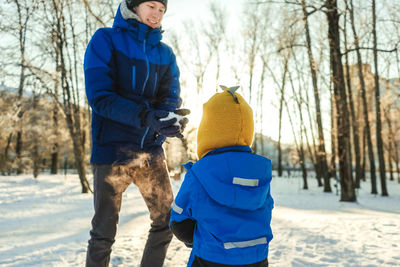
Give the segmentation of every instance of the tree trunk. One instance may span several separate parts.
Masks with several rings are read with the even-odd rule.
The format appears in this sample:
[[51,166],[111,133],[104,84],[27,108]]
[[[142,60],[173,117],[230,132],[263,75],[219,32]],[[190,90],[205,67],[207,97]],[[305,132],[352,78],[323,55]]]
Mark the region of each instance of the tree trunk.
[[266,70],[267,61],[263,56],[262,61],[263,61],[262,72],[260,81],[260,85],[259,89],[260,93],[259,100],[260,98],[260,119],[261,125],[260,129],[261,137],[261,155],[265,155],[265,147],[264,142],[263,127],[264,123],[263,122],[263,114],[264,114],[262,110],[263,98],[264,89],[263,91],[264,86]]
[[[398,177],[398,181],[400,184],[400,171],[399,154],[399,150],[398,143],[395,137],[395,135],[393,131],[391,120],[390,119],[388,120],[389,132],[390,138],[394,152],[391,153],[396,165],[396,170]],[[389,156],[389,160],[391,161],[392,160]]]
[[365,128],[365,136],[367,144],[368,150],[369,162],[371,182],[371,194],[377,194],[376,175],[375,163],[374,154],[371,135],[371,129],[369,123],[368,112],[368,108],[366,96],[366,88],[364,79],[362,62],[359,43],[359,39],[355,28],[354,11],[353,4],[352,0],[350,0],[350,15],[352,28],[354,39],[354,43],[356,51],[357,58],[358,74],[360,82],[361,94],[363,105],[363,109]]
[[10,133],[7,139],[7,142],[4,151],[4,162],[1,163],[2,171],[6,172],[5,171],[9,172],[9,152],[13,135],[14,134]]
[[[310,142],[307,142],[308,149],[312,163],[316,172],[316,178],[318,186],[318,187],[322,187],[323,185],[316,158],[317,152],[317,146],[315,142],[316,137],[315,139],[313,128],[314,130],[313,124],[311,119],[309,119],[309,123],[310,131],[312,142],[312,147],[310,146]],[[307,104],[307,113],[309,117],[310,118],[312,118],[311,113],[310,106],[311,105]],[[309,98],[307,90],[306,92],[306,100],[308,104],[309,102]],[[305,137],[308,139],[308,136]]]
[[[59,149],[58,139],[59,133],[58,111],[58,107],[56,103],[54,103],[53,112],[53,135],[55,136],[54,140],[55,140],[53,144],[51,156],[51,174],[57,174],[58,172]],[[58,78],[55,82],[54,94],[57,99],[59,94],[58,92],[59,84]],[[60,58],[57,52],[56,53],[56,58]],[[57,63],[56,70],[57,72],[58,65]]]
[[[400,183],[400,159],[399,150],[400,152],[398,145],[397,139],[395,139],[393,140],[394,146],[394,157],[396,164],[396,168],[398,179],[398,183]],[[396,60],[398,72],[398,77],[400,77],[400,63],[399,52],[400,51],[396,50]],[[394,133],[392,136],[395,137]],[[394,122],[396,123],[396,119]]]
[[[351,78],[349,64],[349,60],[348,53],[346,53],[346,58],[345,56],[346,61],[345,65],[346,69],[346,79],[348,98],[349,102],[349,106],[351,118],[351,125],[353,141],[353,149],[355,156],[355,163],[356,167],[355,172],[356,175],[355,180],[355,187],[360,189],[360,182],[362,174],[360,155],[359,136],[358,124],[357,119],[355,113],[353,97],[352,92],[353,89],[351,85]],[[345,50],[347,51],[347,19],[345,16],[344,23],[344,38]]]
[[[75,108],[70,108],[72,109],[67,110],[66,117],[67,125],[72,139],[74,156],[75,166],[77,170],[81,184],[82,189],[81,192],[83,193],[87,193],[91,191],[90,186],[86,177],[86,168],[84,150],[84,145],[81,131],[76,126],[77,122],[76,121],[76,117],[80,115],[76,113]],[[75,107],[78,108],[80,107]]]
[[[38,136],[39,132],[35,131],[33,133],[33,146],[32,151],[33,171],[33,175],[35,179],[39,176],[41,164],[41,159],[39,151],[39,140]],[[33,116],[32,122],[34,125],[37,124],[38,119],[37,110],[38,97],[34,91],[34,93],[32,101]]]
[[86,177],[86,166],[84,158],[84,152],[82,148],[82,144],[80,138],[76,135],[72,137],[75,163],[76,170],[77,169],[82,188],[81,193],[87,193],[91,191],[90,186]]
[[349,118],[348,109],[343,70],[343,66],[341,60],[340,42],[339,23],[339,17],[336,0],[326,0],[328,27],[328,36],[330,52],[330,65],[332,78],[334,85],[334,91],[336,103],[337,119],[338,147],[339,167],[341,190],[341,201],[356,202],[356,197],[352,175],[350,151],[350,140]]
[[17,174],[21,174],[23,173],[22,160],[22,132],[20,129],[18,132],[17,130],[16,147],[16,152],[17,170]]
[[307,171],[305,162],[304,141],[303,135],[307,135],[306,134],[302,112],[302,101],[303,97],[302,96],[301,89],[299,89],[299,96],[296,92],[294,84],[291,73],[289,71],[288,74],[290,80],[292,91],[293,96],[295,99],[297,106],[299,115],[300,123],[300,145],[298,150],[302,172],[303,182],[303,189],[308,189],[307,176]]
[[51,153],[51,169],[50,173],[53,174],[57,174],[58,172],[58,160],[59,156],[58,149],[58,144],[57,141],[54,145],[53,150],[55,152]]
[[282,120],[283,110],[284,96],[285,90],[286,76],[288,68],[288,59],[285,59],[284,64],[284,71],[282,76],[282,80],[280,93],[281,93],[280,99],[279,110],[279,117],[278,136],[278,176],[280,177],[283,175],[282,158],[281,140]]
[[336,115],[335,117],[336,112],[335,107],[336,106],[334,94],[331,89],[331,177],[333,177],[337,180],[337,174],[336,161],[337,157],[336,146],[337,134],[337,130],[335,125],[336,121]]
[[389,169],[390,181],[394,181],[393,167],[392,160],[392,149],[391,144],[389,144],[388,153],[387,151],[388,155],[388,161]]
[[[24,89],[25,82],[26,78],[25,72],[26,72],[25,56],[26,40],[26,34],[29,20],[31,13],[29,6],[23,6],[19,0],[13,0],[16,6],[18,19],[18,35],[20,58],[20,64],[21,68],[19,80],[18,93],[18,105],[22,105],[22,100]],[[18,115],[18,123],[17,121],[18,129],[16,135],[17,136],[15,149],[17,165],[17,174],[21,174],[23,172],[22,153],[23,146],[22,131],[22,117],[25,111],[21,110]]]
[[376,24],[376,19],[375,0],[372,0],[372,4],[373,36],[373,47],[374,63],[375,73],[374,77],[375,83],[375,100],[376,108],[375,106],[376,114],[376,134],[378,154],[379,164],[380,179],[381,183],[382,196],[388,196],[386,184],[386,170],[385,165],[383,144],[382,135],[381,115],[380,98],[379,74],[378,69],[377,41]]
[[[305,133],[307,149],[310,156],[310,159],[313,165],[314,169],[316,173],[316,178],[318,186],[318,187],[322,187],[323,185],[320,172],[315,155],[317,155],[317,146],[315,142],[314,129],[313,125],[313,121],[314,120],[310,119],[308,120],[309,124],[309,129],[311,137],[312,143],[312,147],[310,146],[311,142],[309,141],[308,134]],[[305,92],[305,102],[306,106],[307,114],[309,118],[312,118],[310,107],[310,102],[308,92],[308,90],[304,90]],[[296,54],[293,50],[292,53],[295,63],[296,70],[298,74],[302,73],[299,68],[299,66],[298,61],[296,57]],[[301,82],[302,84],[306,84],[306,83],[303,78],[301,78]],[[299,90],[302,90],[301,84],[299,84]],[[307,127],[303,129],[307,132]]]
[[330,184],[330,179],[327,161],[326,157],[325,146],[322,121],[320,105],[320,99],[317,78],[316,68],[314,59],[311,47],[312,47],[310,34],[308,22],[308,15],[306,9],[306,5],[305,0],[301,0],[304,17],[303,18],[305,27],[306,41],[310,67],[314,92],[315,105],[316,109],[316,115],[318,131],[318,150],[316,155],[319,174],[323,177],[324,181],[324,192],[332,192]]
[[303,183],[303,189],[306,190],[308,189],[307,176],[307,172],[305,164],[305,161],[304,150],[301,144],[299,145],[298,141],[297,141],[295,129],[295,125],[292,119],[291,113],[289,111],[289,107],[286,99],[284,97],[284,103],[287,110],[288,115],[292,131],[294,140],[295,142],[296,150],[298,154],[299,158],[299,163],[301,167],[302,171]]
[[366,131],[366,127],[363,128],[365,129],[361,132],[363,133],[362,137],[363,147],[362,145],[363,149],[363,153],[362,166],[362,170],[364,174],[363,179],[364,183],[366,180],[366,162],[367,158],[366,153],[366,135],[367,137]]
[[37,178],[39,176],[40,170],[40,160],[41,160],[39,155],[38,144],[38,140],[34,140],[33,148],[32,152],[33,168],[33,174],[34,178]]
[[303,189],[306,190],[308,189],[307,175],[307,171],[305,161],[305,156],[303,146],[303,144],[300,144],[299,154],[300,160],[300,164],[302,171],[303,185]]
[[[389,104],[386,110],[384,108],[384,114],[388,128],[388,135],[387,139],[388,149],[387,148],[388,154],[388,162],[389,166],[390,180],[394,182],[393,163],[392,164],[394,157],[393,149],[395,141],[395,136],[393,133],[392,122],[391,105]],[[386,92],[390,93],[390,86],[389,79],[386,79],[386,84],[385,89],[386,87]],[[389,67],[388,69],[388,75],[389,73]]]

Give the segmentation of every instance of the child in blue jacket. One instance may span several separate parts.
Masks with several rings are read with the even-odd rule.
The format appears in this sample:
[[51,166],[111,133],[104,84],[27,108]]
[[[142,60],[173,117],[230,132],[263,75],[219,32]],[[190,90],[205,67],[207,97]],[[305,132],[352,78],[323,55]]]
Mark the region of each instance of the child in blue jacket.
[[263,267],[268,266],[268,245],[273,236],[270,225],[273,206],[273,200],[270,194],[270,184],[272,177],[271,160],[253,153],[250,147],[253,139],[254,126],[252,110],[240,94],[235,93],[236,88],[229,88],[223,92],[215,94],[203,107],[203,116],[198,130],[197,145],[198,162],[186,164],[187,173],[180,189],[172,205],[170,227],[175,236],[189,246],[192,250],[187,266],[193,267],[226,266],[240,266]]

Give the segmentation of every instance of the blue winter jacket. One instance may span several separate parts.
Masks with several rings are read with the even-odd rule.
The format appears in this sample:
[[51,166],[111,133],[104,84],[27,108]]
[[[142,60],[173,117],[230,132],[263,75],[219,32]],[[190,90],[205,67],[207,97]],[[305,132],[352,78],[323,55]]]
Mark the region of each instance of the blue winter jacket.
[[165,137],[142,125],[141,115],[148,107],[173,111],[181,105],[179,79],[179,70],[177,66],[175,56],[171,48],[161,42],[161,28],[154,29],[133,19],[124,20],[119,7],[112,28],[101,28],[95,32],[86,50],[84,61],[85,82],[87,98],[92,110],[92,148],[91,163],[109,164],[117,162],[122,163],[132,157],[132,152],[147,150],[161,146],[164,141]]
[[181,222],[187,219],[196,221],[193,238],[193,249],[188,263],[189,267],[196,256],[211,262],[230,265],[245,265],[262,261],[268,257],[268,245],[273,236],[270,225],[273,206],[273,200],[270,194],[270,184],[272,177],[271,161],[264,157],[252,153],[249,146],[236,146],[217,149],[212,151],[207,154],[195,164],[186,164],[188,171],[172,206],[171,213],[171,222]]

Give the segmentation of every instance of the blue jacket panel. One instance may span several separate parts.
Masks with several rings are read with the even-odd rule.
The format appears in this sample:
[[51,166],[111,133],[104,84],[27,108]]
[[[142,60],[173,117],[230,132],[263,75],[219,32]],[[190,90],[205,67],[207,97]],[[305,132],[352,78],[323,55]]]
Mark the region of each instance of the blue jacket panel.
[[237,265],[252,264],[268,258],[268,245],[273,236],[270,225],[273,206],[273,200],[270,194],[270,184],[272,177],[272,170],[271,161],[264,157],[251,153],[251,149],[247,146],[230,147],[214,150],[194,164],[187,164],[188,171],[171,209],[171,221],[179,222],[188,219],[196,220],[196,226],[194,231],[192,255],[187,266],[191,266],[191,262],[196,256],[209,261],[224,264]]
[[173,111],[181,105],[179,79],[179,70],[177,66],[175,56],[171,48],[161,42],[161,28],[153,29],[144,24],[132,19],[125,20],[118,9],[112,28],[100,28],[93,36],[87,47],[84,60],[84,66],[86,93],[89,104],[93,110],[92,121],[92,140],[93,145],[91,162],[107,164],[124,161],[130,158],[131,152],[149,149],[155,146],[161,146],[166,136],[160,136],[152,130],[141,125],[140,113],[149,107]]

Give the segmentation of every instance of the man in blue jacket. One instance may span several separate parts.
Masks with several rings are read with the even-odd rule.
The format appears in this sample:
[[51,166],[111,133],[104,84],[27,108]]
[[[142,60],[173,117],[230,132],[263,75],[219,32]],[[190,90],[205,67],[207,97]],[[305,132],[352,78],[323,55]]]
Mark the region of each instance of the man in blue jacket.
[[231,88],[215,95],[203,105],[203,116],[198,130],[197,143],[197,153],[200,160],[194,164],[185,164],[188,171],[172,206],[170,226],[174,235],[192,249],[187,266],[192,267],[224,267],[231,266],[264,267],[268,266],[268,247],[272,237],[272,233],[270,225],[273,206],[273,200],[270,193],[270,184],[272,177],[271,160],[253,153],[250,148],[253,138],[254,124],[251,108],[241,96],[233,91],[238,88]]
[[92,222],[91,238],[88,246],[86,266],[108,266],[110,258],[111,248],[115,238],[121,204],[122,194],[132,182],[137,185],[150,212],[151,227],[141,262],[141,267],[162,267],[172,234],[168,226],[170,205],[174,201],[162,145],[166,137],[182,137],[183,128],[187,122],[186,118],[177,122],[176,118],[161,120],[171,114],[187,115],[189,110],[177,109],[181,106],[179,76],[179,71],[172,48],[161,42],[161,22],[167,7],[167,0],[148,1],[132,0],[123,0],[118,9],[112,28],[101,28],[96,31],[87,47],[84,62],[85,81],[87,98],[92,110],[92,149],[91,160],[94,176],[94,204],[95,212]]

